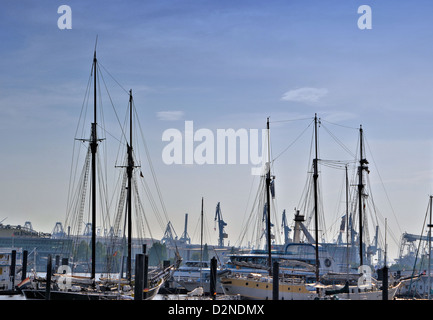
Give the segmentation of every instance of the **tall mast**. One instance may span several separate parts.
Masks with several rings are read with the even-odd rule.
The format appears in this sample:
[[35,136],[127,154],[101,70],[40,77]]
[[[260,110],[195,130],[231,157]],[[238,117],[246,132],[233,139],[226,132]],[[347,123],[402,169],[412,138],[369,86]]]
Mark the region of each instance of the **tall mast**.
[[[270,185],[271,181],[270,168],[270,141],[269,120],[269,116],[267,119],[268,147],[268,170],[266,174],[266,188],[267,194],[266,192],[267,200],[267,222],[266,220],[267,226],[266,224],[267,232],[267,243],[268,259],[269,275],[272,275],[272,266],[271,245],[271,226],[270,217],[271,213],[270,206]],[[277,276],[279,275],[274,275]]]
[[346,268],[348,274],[349,272],[349,187],[348,170],[348,166],[346,163],[345,170],[346,192]]
[[359,246],[360,262],[360,266],[364,265],[363,264],[363,208],[362,201],[364,185],[363,182],[363,171],[369,168],[365,165],[369,162],[364,158],[363,151],[363,130],[361,124],[360,129],[360,165],[358,169],[359,182],[358,187],[358,196],[359,218]]
[[96,51],[95,49],[93,61],[94,83],[94,121],[91,126],[91,138],[90,145],[92,158],[91,159],[92,198],[92,233],[91,246],[92,252],[91,275],[91,279],[95,282],[96,266],[96,156],[98,144],[97,135],[97,66]]
[[203,203],[204,201],[202,196],[201,207],[201,235],[200,240],[201,238],[200,249],[200,283],[202,288],[203,286],[202,272],[203,262],[203,221],[204,219],[203,214],[204,216],[203,207]]
[[314,174],[313,172],[314,190],[314,203],[315,225],[315,243],[316,249],[315,247],[316,263],[316,281],[319,281],[319,243],[318,220],[318,193],[317,189],[318,169],[318,155],[317,122],[317,114],[315,114],[314,123],[315,121],[315,159],[313,160]]
[[133,107],[132,102],[133,102],[132,97],[132,90],[130,90],[129,95],[129,99],[130,123],[129,128],[130,126],[130,131],[129,144],[127,144],[127,154],[128,158],[127,171],[127,215],[128,235],[127,252],[128,250],[127,263],[127,278],[130,282],[131,278],[132,262],[132,176],[134,165],[132,143],[132,111]]
[[429,205],[430,209],[429,220],[428,229],[429,227],[428,235],[428,239],[429,243],[428,248],[429,248],[428,259],[428,287],[427,285],[428,291],[428,300],[430,300],[431,284],[431,229],[433,225],[432,224],[432,200],[433,196],[430,195],[429,200],[430,198]]

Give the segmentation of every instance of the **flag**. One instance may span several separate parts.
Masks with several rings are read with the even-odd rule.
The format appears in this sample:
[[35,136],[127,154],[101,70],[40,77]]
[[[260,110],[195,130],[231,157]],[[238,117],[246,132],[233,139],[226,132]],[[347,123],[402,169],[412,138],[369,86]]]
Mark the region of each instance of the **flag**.
[[22,281],[17,285],[18,289],[21,289],[27,287],[29,284],[30,286],[31,281],[29,277],[28,277]]

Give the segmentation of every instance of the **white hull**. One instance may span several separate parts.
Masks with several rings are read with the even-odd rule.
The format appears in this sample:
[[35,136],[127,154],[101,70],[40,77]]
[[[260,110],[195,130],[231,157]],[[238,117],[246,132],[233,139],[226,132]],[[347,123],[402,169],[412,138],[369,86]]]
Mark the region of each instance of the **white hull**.
[[[359,287],[352,286],[349,289],[349,293],[340,293],[336,295],[337,297],[341,299],[358,300],[383,300],[383,294],[382,290],[378,289],[369,291],[363,291],[358,288]],[[398,285],[388,289],[388,300],[393,300],[396,293],[398,289],[399,285]]]
[[[177,280],[176,283],[183,287],[189,292],[199,287],[203,287],[203,290],[208,293],[210,290],[210,282],[206,282],[202,283],[200,281],[196,280]],[[219,279],[217,279],[216,290],[218,294],[223,294],[224,292],[221,286]]]
[[[349,287],[349,293],[340,293],[332,295],[324,295],[324,286],[304,283],[300,282],[280,282],[279,287],[279,300],[310,300],[331,299],[354,300],[383,300],[382,290],[376,289],[371,290],[360,289],[356,286]],[[254,300],[273,300],[273,285],[271,277],[255,276],[257,277],[228,277],[221,279],[221,283],[224,289],[224,294],[235,295],[239,295],[245,299]],[[388,300],[393,300],[399,286],[397,285],[388,289]]]
[[[239,295],[245,299],[254,300],[273,300],[272,281],[268,281],[269,278],[260,277],[256,279],[252,278],[245,278],[241,277],[239,278],[232,277],[228,278],[220,279],[226,295]],[[316,289],[311,285],[300,283],[281,283],[279,287],[279,300],[314,300],[319,299],[319,295],[316,293]]]

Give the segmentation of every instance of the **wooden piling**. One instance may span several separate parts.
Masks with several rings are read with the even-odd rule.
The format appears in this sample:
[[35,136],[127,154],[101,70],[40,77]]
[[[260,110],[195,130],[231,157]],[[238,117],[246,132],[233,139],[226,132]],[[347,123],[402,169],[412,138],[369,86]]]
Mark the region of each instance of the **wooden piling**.
[[212,299],[215,300],[216,298],[216,291],[217,273],[217,260],[214,256],[211,260],[210,269],[210,293],[209,293]]
[[22,274],[21,279],[22,281],[26,279],[27,275],[27,267],[28,251],[26,250],[23,251],[22,262]]
[[135,279],[134,296],[134,300],[143,300],[143,296],[144,282],[143,283],[144,277],[144,255],[142,254],[136,254],[135,265]]
[[382,270],[382,278],[383,276],[382,283],[382,300],[388,300],[388,267],[386,266],[384,266]]
[[144,288],[143,299],[146,299],[148,294],[149,287],[148,274],[149,257],[148,255],[144,255],[144,267],[143,282]]
[[273,300],[279,300],[279,263],[276,261],[274,261],[273,266],[273,273],[272,271],[273,277],[273,285],[272,296]]
[[11,255],[11,260],[10,273],[10,277],[12,284],[12,291],[16,290],[15,289],[15,281],[16,263],[16,250],[12,250]]
[[46,300],[50,300],[51,298],[51,284],[52,266],[52,258],[50,254],[48,256],[47,265],[46,284],[46,291],[45,298]]

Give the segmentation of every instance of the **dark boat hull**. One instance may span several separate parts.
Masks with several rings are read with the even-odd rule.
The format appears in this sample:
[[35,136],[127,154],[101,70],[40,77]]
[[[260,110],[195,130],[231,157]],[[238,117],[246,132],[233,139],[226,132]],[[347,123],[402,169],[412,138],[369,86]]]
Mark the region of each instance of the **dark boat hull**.
[[[114,300],[118,299],[118,296],[114,294],[92,293],[74,292],[54,291],[50,291],[50,300],[61,300],[65,301],[70,300]],[[27,300],[46,300],[46,291],[42,290],[24,289],[23,293]]]

